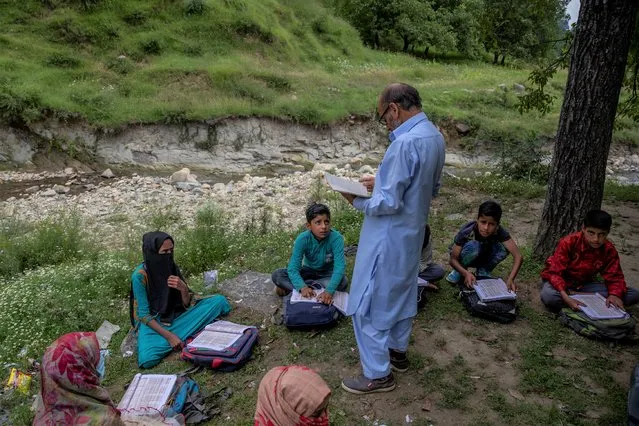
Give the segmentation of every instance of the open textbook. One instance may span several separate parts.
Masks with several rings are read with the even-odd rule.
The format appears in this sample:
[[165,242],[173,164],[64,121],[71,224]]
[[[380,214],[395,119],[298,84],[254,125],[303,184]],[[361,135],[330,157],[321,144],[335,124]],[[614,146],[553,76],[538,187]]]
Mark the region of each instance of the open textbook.
[[501,300],[512,300],[516,299],[516,293],[509,291],[505,282],[500,278],[495,279],[487,279],[477,280],[474,288],[481,301],[486,302]]
[[[311,298],[304,298],[298,290],[294,289],[291,295],[290,303],[298,303],[302,302],[311,303],[320,303],[317,297],[325,291],[322,287],[321,289],[314,289],[315,296]],[[337,309],[343,314],[346,315],[346,310],[348,302],[349,293],[345,292],[335,291],[333,295],[333,305]]]
[[131,415],[146,415],[151,410],[156,410],[160,412],[164,412],[165,407],[173,389],[177,379],[177,375],[147,374],[141,374],[137,373],[134,377],[117,408]]
[[599,292],[594,294],[576,294],[570,295],[570,297],[585,304],[587,306],[580,306],[582,312],[592,319],[618,319],[627,317],[627,313],[613,305],[606,306],[606,299]]
[[327,173],[325,173],[325,178],[328,184],[332,189],[336,191],[355,195],[359,197],[369,198],[370,196],[365,186],[359,182],[344,178],[340,177]]
[[202,332],[197,335],[191,342],[186,345],[190,348],[214,350],[221,351],[229,347],[237,341],[250,326],[247,326],[226,321],[220,320],[207,325]]

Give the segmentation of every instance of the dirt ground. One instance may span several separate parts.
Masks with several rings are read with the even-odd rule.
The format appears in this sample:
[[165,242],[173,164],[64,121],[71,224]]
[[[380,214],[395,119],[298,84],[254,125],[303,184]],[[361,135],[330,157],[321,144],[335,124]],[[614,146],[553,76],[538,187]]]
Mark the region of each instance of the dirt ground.
[[[338,327],[318,333],[292,332],[270,323],[270,318],[238,306],[229,319],[263,325],[261,341],[254,358],[243,370],[227,375],[205,373],[201,378],[209,389],[232,385],[235,392],[233,397],[221,404],[222,414],[209,424],[251,424],[259,378],[272,366],[304,363],[319,372],[334,391],[330,405],[331,425],[449,425],[624,424],[630,372],[639,359],[639,350],[636,345],[616,345],[588,340],[559,325],[553,315],[545,311],[539,301],[539,283],[536,275],[522,272],[519,287],[520,316],[513,324],[502,325],[471,317],[464,311],[456,297],[456,290],[444,282],[440,283],[441,291],[430,295],[426,306],[415,318],[409,354],[411,364],[409,372],[395,375],[398,386],[394,392],[362,396],[346,393],[340,387],[341,378],[360,373],[359,359],[349,318],[343,319]],[[639,283],[637,264],[639,209],[637,203],[614,203],[603,206],[615,217],[611,237],[618,248],[628,284],[635,286]],[[446,243],[463,220],[447,221],[445,217],[456,212],[472,219],[479,200],[486,198],[485,194],[459,194],[446,189],[433,206],[433,213],[443,225],[436,237],[435,260],[444,261]],[[520,246],[530,246],[542,207],[542,200],[524,201],[503,200],[504,222]]]

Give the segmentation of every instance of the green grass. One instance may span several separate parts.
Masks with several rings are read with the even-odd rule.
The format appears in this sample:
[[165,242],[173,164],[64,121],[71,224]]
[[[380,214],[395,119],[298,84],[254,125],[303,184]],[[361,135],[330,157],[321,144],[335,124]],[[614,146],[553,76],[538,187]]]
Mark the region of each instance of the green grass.
[[[425,61],[407,55],[373,51],[363,46],[355,30],[318,1],[256,0],[192,1],[181,2],[105,0],[93,2],[88,10],[78,1],[49,1],[50,8],[37,0],[18,3],[2,0],[0,22],[0,120],[20,125],[53,116],[65,120],[80,118],[95,126],[114,127],[129,123],[176,123],[227,116],[264,116],[315,124],[331,123],[353,114],[371,117],[379,93],[386,84],[402,80],[420,89],[426,114],[441,124],[459,120],[470,124],[472,133],[461,141],[468,149],[484,142],[549,137],[555,134],[566,71],[560,72],[548,90],[559,98],[548,116],[542,117],[535,114],[520,115],[516,110],[517,96],[511,89],[514,83],[525,83],[529,72],[527,68],[494,66],[488,63],[446,59]],[[614,138],[637,143],[639,132],[635,123],[623,121]]]

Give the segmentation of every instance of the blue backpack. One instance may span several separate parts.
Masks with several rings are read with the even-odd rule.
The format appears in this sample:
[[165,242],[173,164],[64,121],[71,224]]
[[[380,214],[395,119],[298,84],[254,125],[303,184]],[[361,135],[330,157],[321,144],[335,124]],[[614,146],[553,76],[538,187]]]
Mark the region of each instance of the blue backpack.
[[333,305],[328,305],[321,303],[310,302],[290,303],[291,294],[283,298],[283,322],[286,327],[293,330],[297,329],[300,330],[324,328],[328,328],[334,326],[342,315]]

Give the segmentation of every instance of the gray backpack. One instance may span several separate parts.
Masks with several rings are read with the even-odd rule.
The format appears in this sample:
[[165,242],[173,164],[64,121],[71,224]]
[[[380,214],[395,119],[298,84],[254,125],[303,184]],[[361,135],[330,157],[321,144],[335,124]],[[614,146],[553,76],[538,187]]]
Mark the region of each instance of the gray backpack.
[[635,332],[635,328],[637,323],[635,319],[629,315],[625,318],[617,319],[601,319],[597,320],[591,319],[583,312],[575,311],[569,308],[563,308],[559,314],[559,321],[564,325],[571,328],[579,334],[589,338],[613,341],[632,340],[636,340],[637,336]]

